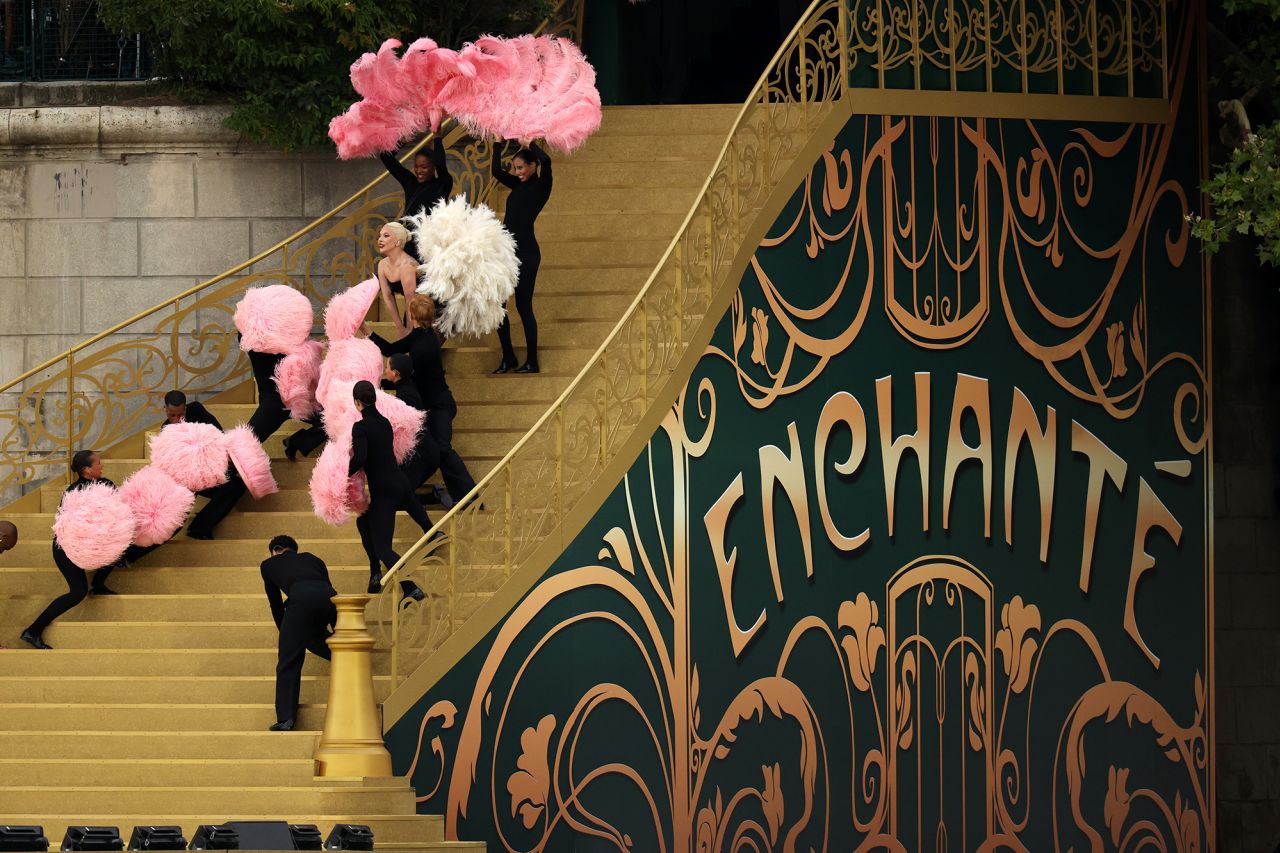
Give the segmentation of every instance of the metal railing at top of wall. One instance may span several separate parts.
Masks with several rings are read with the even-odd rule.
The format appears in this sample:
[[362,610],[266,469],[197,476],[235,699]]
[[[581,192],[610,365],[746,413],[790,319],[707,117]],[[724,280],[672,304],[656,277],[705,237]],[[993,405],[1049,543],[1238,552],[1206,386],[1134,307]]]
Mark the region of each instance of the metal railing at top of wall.
[[0,81],[106,80],[140,80],[152,76],[154,57],[149,40],[138,34],[123,34],[112,31],[99,18],[97,0],[0,0]]
[[[550,538],[580,502],[662,392],[683,379],[674,372],[701,325],[718,319],[707,315],[723,288],[736,287],[733,262],[750,224],[814,129],[837,108],[848,111],[871,87],[886,91],[900,83],[912,95],[930,95],[930,69],[948,72],[937,88],[954,94],[970,72],[981,71],[978,89],[987,97],[1021,99],[1000,109],[1056,110],[1057,104],[1043,100],[1074,94],[1064,74],[1083,60],[1069,50],[1063,8],[1074,9],[1097,46],[1100,33],[1137,33],[1132,12],[1138,5],[1155,10],[1161,0],[1120,0],[1130,17],[1101,15],[1099,2],[1047,1],[1056,13],[1047,19],[1034,13],[1029,0],[1012,5],[1020,22],[968,27],[963,39],[957,11],[996,5],[990,0],[866,0],[815,0],[783,43],[745,101],[694,204],[636,298],[582,370],[535,424],[465,498],[436,522],[385,576],[371,622],[391,651],[392,682],[396,687],[469,617],[468,603],[494,592]],[[1123,52],[1129,63],[1104,63],[1100,53],[1084,59],[1092,83],[1090,102],[1108,99],[1100,81],[1121,77],[1126,88],[1109,100],[1131,103],[1148,99],[1159,109],[1168,90],[1162,79],[1148,98],[1135,92],[1135,62],[1154,63],[1165,76],[1164,15],[1160,7],[1158,37],[1139,54],[1133,46]],[[402,607],[400,580],[411,580],[434,594],[415,608]],[[1037,91],[1039,75],[1047,73],[1059,81],[1057,88]],[[894,75],[905,68],[908,77],[898,82]],[[891,26],[879,29],[875,22],[888,19]],[[948,44],[935,43],[949,32]],[[912,111],[902,100],[896,109]],[[1011,68],[1017,79],[1004,80]]]
[[[332,294],[371,275],[377,258],[373,243],[379,226],[398,214],[401,202],[398,190],[388,191],[388,176],[380,174],[354,194],[294,234],[236,266],[95,335],[0,386],[0,500],[11,500],[50,479],[66,477],[71,455],[83,446],[105,450],[160,420],[159,399],[174,387],[193,395],[208,396],[230,388],[249,377],[248,364],[236,345],[233,316],[236,303],[249,286],[283,283],[296,287],[320,305]],[[478,201],[487,200],[495,184],[489,172],[492,144],[469,137],[460,126],[443,129],[456,191]],[[573,38],[581,36],[583,0],[564,0],[537,30]],[[431,139],[429,135],[406,153],[406,161]]]

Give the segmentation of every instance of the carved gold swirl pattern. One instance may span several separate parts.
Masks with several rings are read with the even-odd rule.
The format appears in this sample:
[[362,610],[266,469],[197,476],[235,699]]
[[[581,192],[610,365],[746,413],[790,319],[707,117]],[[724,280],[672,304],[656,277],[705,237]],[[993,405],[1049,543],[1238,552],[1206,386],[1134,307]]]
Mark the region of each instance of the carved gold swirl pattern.
[[[1118,849],[1204,850],[1213,836],[1204,787],[1208,750],[1204,683],[1196,673],[1193,719],[1182,725],[1141,687],[1113,678],[1101,643],[1088,626],[1067,617],[1044,627],[1038,607],[1017,595],[1003,601],[979,569],[955,557],[922,557],[905,566],[888,581],[883,602],[861,592],[840,604],[834,623],[810,614],[791,627],[772,675],[753,679],[717,708],[702,699],[699,668],[689,660],[691,621],[690,579],[691,465],[707,451],[717,429],[716,387],[707,378],[682,393],[646,452],[649,476],[633,471],[624,482],[627,523],[603,534],[597,561],[548,576],[534,587],[501,625],[460,712],[451,700],[439,700],[421,722],[413,768],[423,757],[427,727],[458,728],[457,751],[450,762],[437,738],[430,743],[430,800],[447,777],[447,836],[456,839],[480,788],[502,850],[553,850],[566,832],[608,839],[619,849],[632,848],[629,830],[590,810],[596,790],[624,782],[662,851],[795,849],[828,850],[833,773],[852,773],[850,822],[862,840],[855,849],[921,850],[934,838],[939,849],[1030,850],[1023,836],[1051,825],[1055,845],[1066,846],[1083,836],[1097,850],[1105,834]],[[1029,735],[1034,700],[1042,681],[1063,678],[1046,656],[1059,647],[1083,648],[1096,671],[1077,701],[1064,711],[1052,757],[1033,752]],[[613,628],[610,660],[635,659],[639,667],[616,665],[610,678],[572,695],[537,688],[556,654],[591,625]],[[1114,745],[1119,726],[1178,774],[1170,803],[1168,779],[1150,779],[1151,787],[1129,788],[1132,775],[1159,765],[1084,764],[1088,742]],[[647,775],[588,747],[594,719],[613,708],[629,711],[624,731],[611,716],[608,737],[644,748],[655,770]],[[834,717],[819,715],[794,670],[813,667],[818,648],[834,668],[844,709]],[[1033,765],[1044,761],[1066,796],[1033,797]],[[747,771],[734,757],[742,750],[778,756]],[[611,592],[609,609],[575,606],[592,592]],[[956,765],[973,787],[945,783],[942,765]],[[854,744],[852,755],[828,753],[837,732]],[[941,813],[946,797],[965,798],[959,816]],[[785,723],[795,739],[780,747],[772,726]],[[658,482],[671,485],[659,508]],[[652,508],[636,499],[653,490]]]
[[[841,66],[842,6],[833,0],[818,5],[805,19],[757,85],[689,218],[643,289],[594,358],[509,454],[482,479],[467,501],[443,516],[384,579],[384,591],[373,604],[383,643],[391,645],[394,679],[406,677],[557,530],[563,515],[576,507],[631,435],[657,394],[668,385],[717,292],[729,285],[730,266],[746,230],[810,136],[810,129],[837,109],[845,90]],[[403,603],[391,575],[435,592],[422,606]]]
[[[1203,451],[1205,369],[1199,359],[1183,351],[1156,352],[1146,319],[1158,290],[1149,268],[1157,262],[1181,268],[1188,252],[1187,197],[1182,186],[1164,177],[1175,124],[1124,126],[1105,138],[1083,128],[1052,144],[1034,121],[889,117],[869,120],[861,147],[826,152],[806,179],[798,210],[763,240],[750,268],[770,310],[748,318],[738,297],[732,307],[732,349],[712,348],[711,352],[735,365],[743,398],[759,409],[814,382],[829,362],[853,342],[865,322],[875,288],[881,287],[884,310],[900,333],[918,347],[960,347],[979,332],[996,298],[1019,346],[1037,360],[1060,387],[1123,421],[1137,413],[1157,372],[1179,369],[1186,375],[1172,404],[1172,428],[1189,454]],[[771,253],[792,250],[792,238],[806,230],[808,257],[838,248],[848,256],[834,288],[819,304],[797,305],[787,298],[768,276]],[[1055,310],[1051,294],[1065,286],[1061,271],[1080,261],[1090,263],[1103,287],[1081,311]],[[1128,206],[1115,210],[1114,193],[1095,193],[1096,174],[1104,169],[1128,169],[1135,176]],[[1172,85],[1174,105],[1181,102],[1192,37],[1189,23],[1180,32],[1181,59]],[[847,321],[832,327],[832,310],[838,303]],[[955,175],[951,186],[939,186],[940,175]],[[819,317],[825,320],[821,334],[811,329]]]
[[1149,94],[1163,96],[1166,17],[1162,0],[1019,0],[1004,3],[987,0],[853,0],[850,5],[852,69],[865,69],[875,83],[893,88],[972,89],[987,91],[1045,91],[1063,94],[1144,94],[1134,80],[1135,74],[1154,77]]

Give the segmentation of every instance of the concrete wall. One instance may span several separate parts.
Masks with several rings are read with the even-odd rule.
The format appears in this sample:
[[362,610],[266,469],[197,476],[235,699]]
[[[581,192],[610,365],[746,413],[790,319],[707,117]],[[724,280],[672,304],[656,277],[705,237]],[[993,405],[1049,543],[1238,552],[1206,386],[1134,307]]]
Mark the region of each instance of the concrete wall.
[[1215,260],[1213,272],[1214,301],[1215,463],[1216,670],[1219,850],[1271,852],[1280,844],[1280,521],[1277,517],[1277,465],[1280,460],[1280,337],[1275,332],[1280,310],[1274,269],[1260,275],[1251,247],[1232,245]]
[[221,125],[220,108],[100,106],[0,108],[0,294],[0,381],[7,381],[72,345],[252,256],[332,208],[382,170],[375,161],[339,162],[331,150],[288,154],[244,143]]

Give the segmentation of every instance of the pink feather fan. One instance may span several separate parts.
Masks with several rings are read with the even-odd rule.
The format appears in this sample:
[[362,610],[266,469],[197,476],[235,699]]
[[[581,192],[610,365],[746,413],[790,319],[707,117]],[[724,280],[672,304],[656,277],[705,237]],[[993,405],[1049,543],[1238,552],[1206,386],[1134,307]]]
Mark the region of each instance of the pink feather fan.
[[[350,520],[355,488],[350,481],[357,478],[347,476],[351,454],[351,441],[349,433],[344,436],[330,438],[315,464],[309,486],[315,514],[326,523],[333,526],[342,526]],[[362,484],[359,492],[363,493]]]
[[378,282],[376,278],[371,278],[345,290],[331,298],[325,310],[324,321],[325,334],[331,342],[354,338],[367,316],[379,292]]
[[299,421],[306,420],[315,414],[317,407],[316,393],[325,347],[321,341],[308,340],[298,349],[286,355],[276,366],[273,379],[292,418]]
[[[316,398],[321,408],[327,410],[333,407],[351,403],[351,384],[363,380],[379,385],[383,371],[383,363],[381,354],[376,344],[366,339],[331,340],[328,352],[321,367],[316,393]],[[326,415],[326,431],[329,431],[328,422]]]
[[306,296],[287,285],[271,285],[248,290],[237,306],[234,317],[235,324],[242,337],[240,345],[242,350],[274,354],[287,354],[303,344],[309,337],[314,321],[312,305]]
[[240,425],[224,433],[224,445],[232,463],[254,499],[258,499],[277,492],[278,486],[272,475],[270,459],[256,436],[248,426]]
[[53,525],[53,532],[57,542],[73,563],[85,570],[97,569],[117,563],[123,556],[133,538],[135,529],[134,516],[128,505],[120,498],[116,489],[104,483],[93,483],[64,495],[57,511]]
[[223,443],[223,433],[211,424],[182,422],[163,427],[159,433],[150,438],[150,457],[153,463],[178,483],[194,493],[227,482],[228,454]]
[[468,47],[492,58],[495,65],[504,68],[502,79],[484,86],[458,86],[442,95],[441,101],[446,111],[476,135],[507,139],[544,138],[548,145],[566,152],[573,151],[598,129],[601,121],[601,107],[594,69],[572,41],[551,36],[526,36],[510,39],[487,37]]
[[387,41],[376,54],[366,54],[351,67],[352,84],[364,98],[331,122],[329,134],[343,160],[395,149],[399,142],[428,128],[437,133],[444,115],[451,115],[475,134],[503,138],[544,138],[550,146],[571,153],[600,126],[601,107],[595,72],[576,45],[564,38],[528,35],[513,39],[485,36],[457,51],[439,48],[431,39],[417,39],[399,59],[393,50],[399,43]]
[[194,505],[195,495],[155,465],[147,465],[129,476],[120,487],[118,495],[131,510],[135,525],[133,543],[142,546],[156,545],[168,541],[182,525]]

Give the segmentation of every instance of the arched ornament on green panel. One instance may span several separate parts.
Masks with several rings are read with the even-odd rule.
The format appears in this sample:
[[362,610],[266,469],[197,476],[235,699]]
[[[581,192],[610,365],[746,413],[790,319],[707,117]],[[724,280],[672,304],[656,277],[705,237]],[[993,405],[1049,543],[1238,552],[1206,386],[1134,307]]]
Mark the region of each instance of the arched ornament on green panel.
[[854,116],[812,168],[762,242],[693,376],[625,477],[541,581],[387,733],[399,772],[410,772],[424,812],[445,814],[448,837],[485,840],[491,850],[1013,849],[1207,849],[1214,841],[1208,280],[1185,223],[1201,170],[1203,120],[1194,62],[1184,54],[1171,92],[1176,114],[1167,126],[887,116]]

